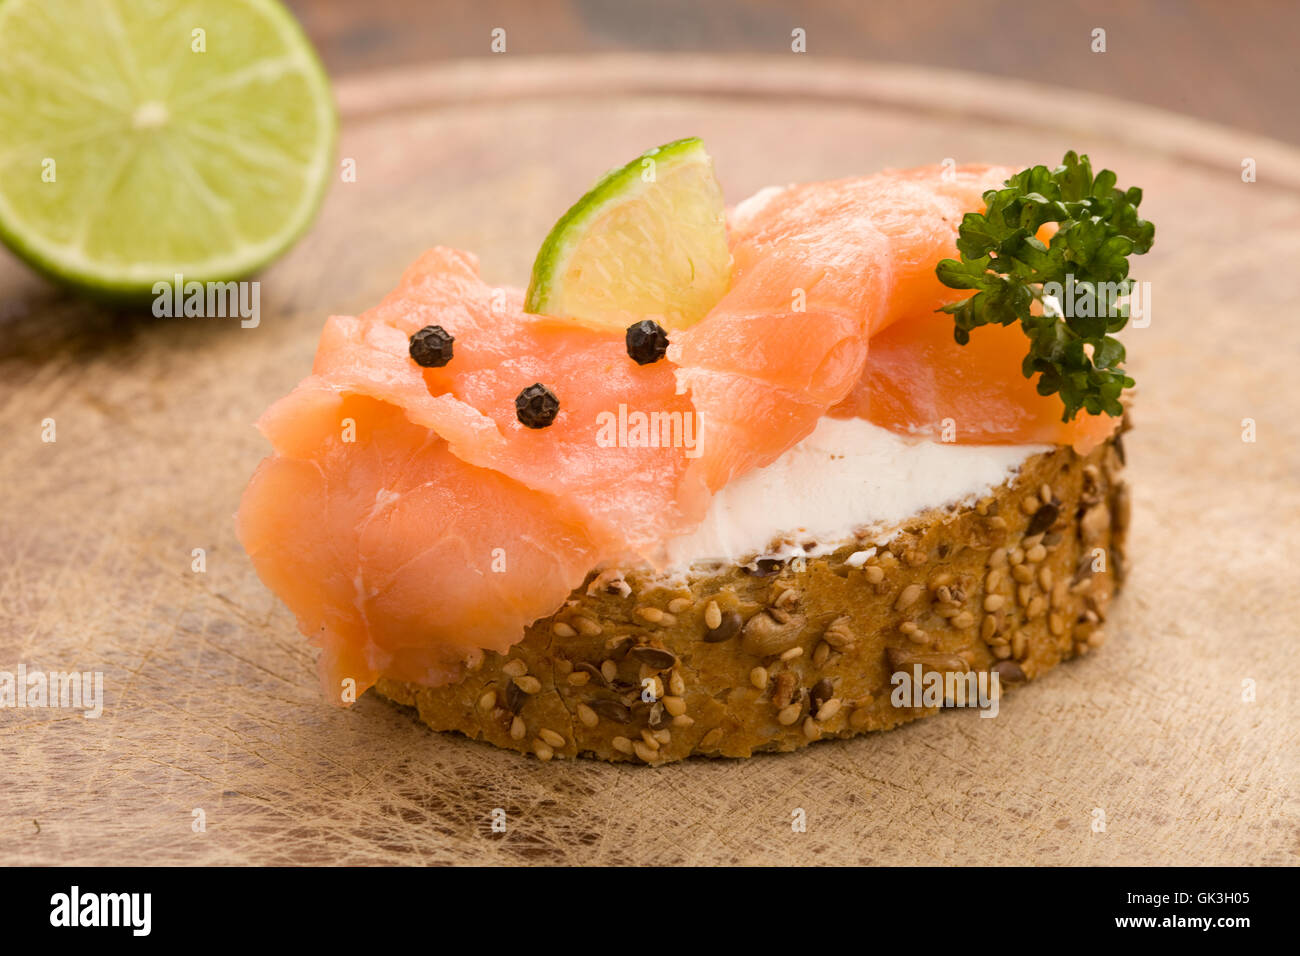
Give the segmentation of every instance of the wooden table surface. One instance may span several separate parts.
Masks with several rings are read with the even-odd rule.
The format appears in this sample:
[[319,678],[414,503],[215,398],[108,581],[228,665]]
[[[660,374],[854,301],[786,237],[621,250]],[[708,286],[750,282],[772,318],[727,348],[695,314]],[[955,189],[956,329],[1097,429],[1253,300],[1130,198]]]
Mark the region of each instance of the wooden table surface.
[[[1300,814],[1296,806],[1300,503],[1300,324],[1277,265],[1300,257],[1300,154],[1286,146],[1139,109],[1140,125],[1115,127],[1112,103],[935,71],[794,60],[588,57],[456,63],[341,81],[342,156],[356,159],[357,182],[334,184],[320,220],[300,245],[261,277],[261,324],[106,312],[59,294],[7,256],[0,257],[0,666],[104,672],[106,703],[98,720],[60,709],[0,710],[0,833],[9,863],[1287,863],[1300,861]],[[1146,188],[1144,210],[1159,226],[1157,245],[1136,276],[1153,284],[1153,321],[1127,336],[1140,394],[1128,447],[1134,511],[1130,575],[1103,649],[1009,695],[994,721],[952,711],[891,732],[743,761],[692,761],[660,768],[538,761],[426,729],[372,694],[345,712],[319,700],[312,655],[283,607],[261,586],[235,539],[232,517],[246,479],[267,447],[250,422],[307,371],[324,316],[372,305],[423,247],[439,242],[478,251],[488,281],[521,284],[547,226],[602,170],[647,146],[689,133],[706,137],[731,202],[769,183],[825,178],[938,160],[1051,161],[1072,145]],[[1240,156],[1260,156],[1260,182],[1241,182]],[[506,811],[507,832],[491,832],[493,809]],[[57,442],[41,441],[44,419],[57,422]],[[807,814],[807,833],[791,830],[797,810]],[[192,549],[204,548],[207,567],[195,572]],[[1256,441],[1242,441],[1244,419],[1255,422]]]

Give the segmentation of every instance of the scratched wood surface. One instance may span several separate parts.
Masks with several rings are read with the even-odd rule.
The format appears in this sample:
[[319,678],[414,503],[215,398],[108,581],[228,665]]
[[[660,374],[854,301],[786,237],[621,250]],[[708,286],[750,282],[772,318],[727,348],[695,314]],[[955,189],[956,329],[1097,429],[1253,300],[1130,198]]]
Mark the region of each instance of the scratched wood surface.
[[[98,720],[62,709],[0,709],[0,829],[9,863],[1294,863],[1300,860],[1296,732],[1300,598],[1300,336],[1292,266],[1300,257],[1300,155],[1290,148],[1161,113],[973,77],[859,65],[639,57],[466,64],[347,80],[337,91],[344,117],[340,155],[356,160],[357,182],[336,184],[313,232],[261,278],[261,324],[246,330],[230,319],[165,319],[93,308],[56,292],[5,255],[0,264],[0,669],[102,670],[106,705]],[[320,702],[311,657],[288,614],[258,582],[236,541],[231,520],[244,482],[267,447],[250,422],[307,371],[323,318],[371,305],[424,246],[441,243],[477,250],[491,282],[521,284],[546,227],[599,172],[647,146],[693,132],[706,137],[731,202],[764,185],[942,160],[1055,161],[1066,147],[1083,149],[1143,187],[1159,241],[1136,275],[1153,283],[1152,324],[1126,336],[1141,396],[1128,448],[1133,489],[1132,571],[1103,650],[1009,696],[996,720],[953,711],[892,732],[744,761],[694,761],[657,769],[536,761],[422,728],[406,713],[368,695],[350,712]],[[1258,159],[1258,183],[1241,182],[1242,158]],[[507,832],[491,833],[490,813],[506,810]],[[192,549],[206,549],[206,573],[191,571]],[[57,442],[40,440],[45,418],[55,419]],[[807,833],[791,830],[795,809],[806,811]],[[1257,441],[1243,442],[1243,419],[1254,420]],[[194,810],[203,809],[207,830],[193,832]]]

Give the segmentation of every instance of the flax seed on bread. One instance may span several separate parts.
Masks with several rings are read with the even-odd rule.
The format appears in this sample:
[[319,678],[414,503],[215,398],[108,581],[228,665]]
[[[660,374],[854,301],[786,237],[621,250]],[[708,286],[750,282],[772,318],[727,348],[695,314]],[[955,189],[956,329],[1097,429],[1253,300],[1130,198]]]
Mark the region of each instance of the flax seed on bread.
[[415,709],[423,723],[547,759],[578,756],[656,765],[694,755],[744,757],[760,751],[789,751],[822,739],[882,730],[937,712],[937,708],[895,707],[890,700],[892,672],[915,665],[940,672],[996,670],[1005,691],[1103,643],[1107,607],[1123,579],[1128,506],[1119,433],[1085,457],[1066,446],[1028,458],[1017,474],[976,504],[919,513],[873,554],[866,540],[823,557],[695,568],[677,580],[638,568],[594,572],[557,613],[528,627],[525,638],[504,654],[487,653],[481,665],[455,684],[432,688],[380,679],[379,694]]

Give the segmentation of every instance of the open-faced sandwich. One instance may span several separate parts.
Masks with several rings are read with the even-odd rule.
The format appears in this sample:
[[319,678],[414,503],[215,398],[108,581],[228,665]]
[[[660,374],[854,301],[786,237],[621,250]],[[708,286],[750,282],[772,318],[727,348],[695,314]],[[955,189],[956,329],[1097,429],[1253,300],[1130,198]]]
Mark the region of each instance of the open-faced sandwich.
[[[368,688],[416,709],[424,723],[546,758],[579,755],[656,764],[692,755],[741,756],[896,726],[953,700],[896,695],[897,674],[992,678],[992,695],[1101,644],[1108,603],[1122,580],[1128,497],[1123,483],[1124,351],[1112,334],[1125,324],[1128,256],[1149,249],[1154,229],[1136,213],[1142,195],[1071,153],[1057,169],[937,165],[830,182],[767,189],[726,212],[709,156],[693,138],[657,148],[606,176],[560,220],[540,250],[527,293],[486,285],[471,254],[440,247],[421,255],[383,302],[358,317],[329,318],[310,375],[258,422],[274,448],[246,489],[238,519],[241,539],[263,581],[283,599],[320,652],[320,678],[328,699],[346,704]],[[1097,293],[1090,308],[1062,308],[1062,286]]]

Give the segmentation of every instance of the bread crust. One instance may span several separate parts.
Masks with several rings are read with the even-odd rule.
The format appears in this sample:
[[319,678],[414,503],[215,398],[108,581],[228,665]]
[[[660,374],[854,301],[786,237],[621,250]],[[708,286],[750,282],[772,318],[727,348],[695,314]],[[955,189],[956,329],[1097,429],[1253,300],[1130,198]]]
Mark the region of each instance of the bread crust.
[[535,622],[506,654],[487,653],[478,667],[455,684],[432,688],[381,679],[375,688],[383,696],[414,709],[425,724],[547,759],[578,756],[654,765],[695,755],[745,757],[760,751],[789,751],[819,740],[885,729],[937,712],[937,707],[896,707],[891,701],[891,675],[897,669],[961,673],[997,670],[1003,692],[1101,644],[1108,605],[1122,582],[1129,508],[1119,433],[1084,458],[1066,446],[1030,457],[1016,475],[974,506],[922,512],[864,562],[850,556],[871,546],[874,536],[821,557],[752,566],[695,567],[689,576],[672,581],[643,568],[593,573],[556,614]]

